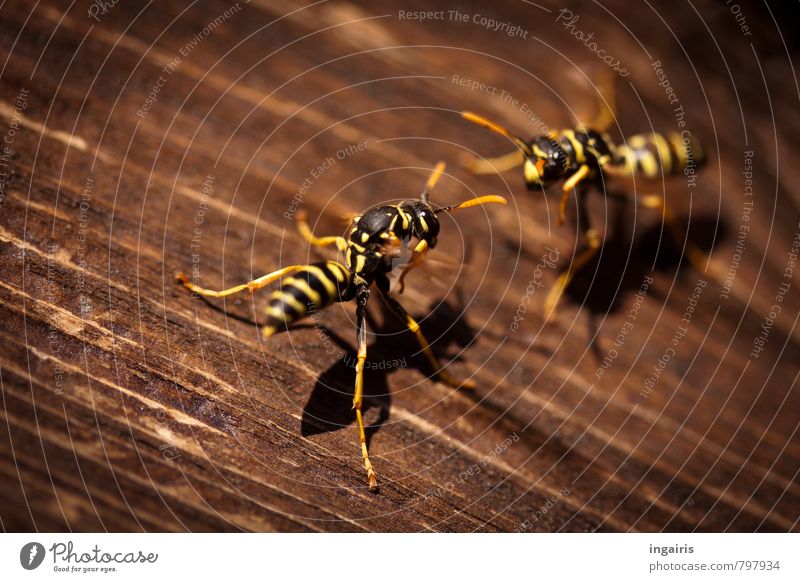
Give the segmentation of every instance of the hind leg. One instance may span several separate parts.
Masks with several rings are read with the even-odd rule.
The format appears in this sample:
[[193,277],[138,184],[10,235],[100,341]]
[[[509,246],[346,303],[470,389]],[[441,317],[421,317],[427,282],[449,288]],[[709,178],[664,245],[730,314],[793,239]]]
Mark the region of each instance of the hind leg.
[[303,268],[303,265],[293,265],[255,279],[250,282],[219,291],[202,288],[192,283],[187,275],[182,272],[176,273],[176,280],[189,290],[199,295],[218,298],[232,295],[246,290],[252,293],[285,275],[298,269]]

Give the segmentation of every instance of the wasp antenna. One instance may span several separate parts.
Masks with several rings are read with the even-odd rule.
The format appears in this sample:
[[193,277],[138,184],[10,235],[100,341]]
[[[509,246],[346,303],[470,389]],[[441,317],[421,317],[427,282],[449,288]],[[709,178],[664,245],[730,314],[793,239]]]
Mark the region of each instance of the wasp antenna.
[[486,195],[477,198],[465,201],[456,205],[440,208],[434,211],[437,214],[441,212],[450,212],[454,210],[464,209],[487,204],[494,203],[505,205],[507,204],[507,200],[503,197],[498,195]]
[[519,149],[527,156],[533,155],[533,151],[527,142],[504,127],[477,114],[464,110],[461,114],[464,119],[502,135],[512,140]]
[[431,189],[433,189],[443,173],[447,165],[443,161],[439,161],[434,168],[426,183],[426,184],[421,194],[421,198],[423,202],[428,203],[429,201]]

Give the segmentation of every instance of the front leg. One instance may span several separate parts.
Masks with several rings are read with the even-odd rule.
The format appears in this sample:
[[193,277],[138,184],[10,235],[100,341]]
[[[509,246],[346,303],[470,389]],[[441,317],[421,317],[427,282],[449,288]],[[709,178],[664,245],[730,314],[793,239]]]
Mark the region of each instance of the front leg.
[[570,195],[573,190],[585,179],[590,175],[590,167],[586,165],[581,165],[578,170],[565,181],[562,187],[562,196],[559,205],[559,209],[557,221],[557,226],[562,226],[565,221],[565,217]]
[[399,268],[402,270],[398,280],[399,288],[397,293],[402,294],[404,290],[404,280],[409,271],[410,271],[423,263],[429,250],[429,246],[426,240],[421,240],[415,247],[407,264]]

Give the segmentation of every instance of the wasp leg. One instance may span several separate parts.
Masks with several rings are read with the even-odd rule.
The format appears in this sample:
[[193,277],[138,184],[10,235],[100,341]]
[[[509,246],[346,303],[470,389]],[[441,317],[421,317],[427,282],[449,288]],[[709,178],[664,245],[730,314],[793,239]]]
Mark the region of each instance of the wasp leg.
[[368,288],[362,287],[357,291],[356,300],[357,304],[356,312],[358,332],[357,341],[358,345],[355,386],[353,404],[353,409],[355,410],[364,465],[367,472],[369,486],[370,490],[375,490],[377,486],[377,479],[371,462],[369,458],[364,424],[362,415],[364,366],[366,361],[367,353],[366,328],[366,306],[370,293]]
[[557,226],[562,226],[565,221],[565,217],[570,195],[577,185],[581,183],[590,173],[590,169],[588,165],[583,165],[565,181],[562,187],[562,196],[559,205],[559,210],[557,222]]
[[312,245],[322,247],[332,245],[336,245],[339,250],[343,252],[346,250],[347,246],[346,240],[342,237],[336,236],[316,237],[310,227],[307,220],[307,215],[305,211],[301,210],[296,213],[296,226],[301,235],[306,240]]
[[398,280],[399,288],[397,293],[402,294],[404,290],[404,280],[409,271],[417,267],[425,261],[429,247],[427,241],[421,240],[415,247],[407,264],[402,267],[402,271]]
[[636,198],[644,207],[654,209],[660,210],[664,221],[678,247],[682,247],[691,264],[699,271],[705,272],[708,266],[709,258],[702,250],[689,240],[685,230],[676,218],[674,213],[667,204],[664,196],[657,194],[652,194],[639,197]]
[[576,273],[590,262],[601,246],[602,240],[597,231],[589,226],[584,197],[580,196],[578,204],[579,208],[579,220],[585,225],[584,235],[586,239],[586,246],[574,259],[570,265],[560,274],[556,282],[549,292],[545,300],[544,308],[546,320],[550,322],[555,318],[556,308],[561,297],[573,279]]
[[524,155],[520,150],[516,150],[505,155],[493,158],[486,158],[484,159],[470,156],[462,162],[465,168],[470,172],[477,175],[481,175],[499,173],[503,173],[519,166],[524,162]]
[[460,380],[450,375],[445,369],[433,353],[427,340],[423,334],[417,322],[405,309],[398,301],[391,297],[384,288],[384,284],[377,287],[380,291],[383,299],[392,312],[399,318],[404,321],[407,326],[415,335],[423,353],[434,370],[435,374],[440,381],[454,388],[474,389],[476,386],[472,380]]
[[293,265],[263,276],[246,283],[220,291],[216,291],[202,288],[192,283],[188,277],[182,272],[176,273],[176,280],[182,284],[191,291],[200,295],[212,297],[225,297],[247,290],[252,293],[285,275],[295,270],[303,268],[303,265]]

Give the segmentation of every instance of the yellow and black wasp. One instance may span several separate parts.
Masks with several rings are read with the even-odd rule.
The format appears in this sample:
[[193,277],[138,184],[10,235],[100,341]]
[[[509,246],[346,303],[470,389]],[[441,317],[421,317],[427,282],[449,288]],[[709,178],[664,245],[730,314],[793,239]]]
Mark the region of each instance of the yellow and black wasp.
[[309,226],[304,212],[297,213],[297,226],[302,236],[312,245],[320,247],[335,245],[345,257],[345,262],[330,260],[308,265],[292,265],[243,284],[221,291],[204,289],[194,285],[184,273],[177,274],[177,279],[192,292],[208,297],[224,297],[244,291],[253,292],[285,276],[281,286],[273,292],[266,308],[266,321],[261,331],[266,339],[309,314],[338,302],[356,300],[357,358],[353,407],[356,416],[363,459],[370,489],[377,488],[377,480],[368,453],[362,411],[364,366],[367,358],[366,307],[373,283],[391,311],[399,317],[416,336],[423,352],[440,380],[453,387],[473,388],[473,382],[457,380],[445,370],[433,353],[417,322],[390,293],[392,271],[399,269],[399,282],[401,293],[406,273],[424,261],[428,251],[436,246],[440,227],[438,214],[490,203],[507,204],[502,196],[487,195],[447,207],[433,208],[428,195],[444,171],[444,164],[440,162],[433,171],[419,199],[406,200],[394,205],[378,206],[354,218],[346,237],[336,236],[316,237]]
[[[472,112],[461,112],[464,118],[510,139],[518,149],[508,154],[492,159],[471,159],[466,167],[475,174],[487,174],[507,171],[521,165],[528,190],[542,190],[563,181],[557,221],[558,226],[563,224],[571,193],[576,190],[579,218],[585,238],[585,247],[566,270],[562,272],[545,300],[545,314],[551,320],[560,298],[576,273],[588,263],[598,251],[602,242],[599,234],[590,226],[585,206],[585,195],[588,186],[595,186],[605,193],[604,182],[608,177],[631,178],[638,176],[651,180],[664,176],[693,173],[705,163],[705,154],[699,143],[688,133],[649,133],[629,136],[622,145],[616,145],[606,131],[614,118],[611,91],[606,88],[607,99],[600,99],[603,111],[594,126],[556,131],[525,140],[500,125]],[[685,238],[684,232],[660,193],[634,197],[644,207],[660,210],[667,226],[679,244],[685,244],[687,258],[702,271],[706,259],[702,252]]]

